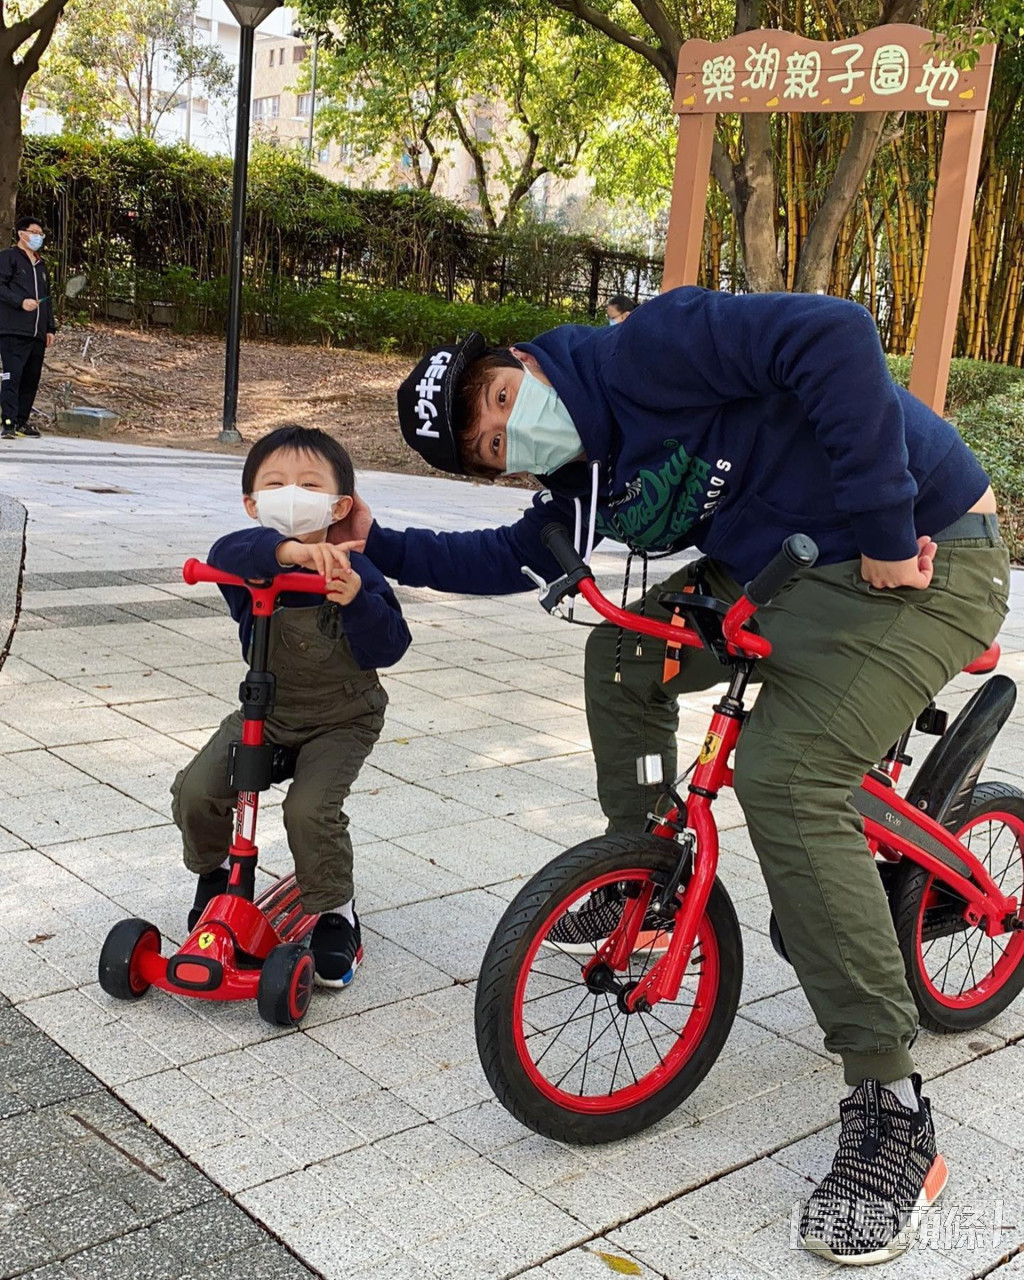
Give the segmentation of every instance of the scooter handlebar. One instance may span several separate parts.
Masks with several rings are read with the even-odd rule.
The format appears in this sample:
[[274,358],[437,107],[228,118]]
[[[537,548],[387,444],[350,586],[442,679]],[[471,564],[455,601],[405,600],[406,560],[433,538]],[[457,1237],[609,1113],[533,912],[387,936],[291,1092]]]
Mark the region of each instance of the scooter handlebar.
[[283,592],[298,592],[319,595],[326,595],[326,584],[323,575],[317,574],[292,572],[279,574],[270,579],[251,581],[219,570],[195,558],[191,558],[185,562],[182,572],[184,581],[191,585],[202,582],[236,586],[251,591],[269,591],[275,596]]

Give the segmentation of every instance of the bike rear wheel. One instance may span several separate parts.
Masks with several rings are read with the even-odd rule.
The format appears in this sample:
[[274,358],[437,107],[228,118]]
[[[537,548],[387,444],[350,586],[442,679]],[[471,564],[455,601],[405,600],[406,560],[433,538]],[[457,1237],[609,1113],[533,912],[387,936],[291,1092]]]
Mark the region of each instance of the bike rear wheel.
[[[1009,932],[991,939],[982,927],[970,926],[961,916],[966,903],[918,864],[904,858],[893,895],[893,916],[910,988],[918,1007],[921,1025],[937,1033],[976,1030],[1003,1011],[1024,988],[1024,931]],[[1012,786],[989,782],[978,785],[965,821],[956,834],[986,868],[1001,891],[1024,903],[1024,794]]]
[[[680,990],[674,1001],[660,1001],[648,1011],[627,1011],[623,992],[643,977],[664,954],[668,934],[645,921],[626,965],[598,991],[583,980],[588,955],[566,950],[551,938],[553,927],[596,893],[605,904],[611,893],[624,905],[632,897],[651,894],[654,875],[670,875],[680,853],[676,843],[650,835],[604,837],[582,843],[555,858],[520,891],[498,924],[483,961],[476,1002],[476,1035],[482,1066],[497,1097],[510,1113],[535,1132],[569,1143],[591,1144],[623,1139],[651,1125],[676,1108],[700,1083],[722,1050],[736,1013],[742,978],[742,943],[734,907],[720,881],[714,881]],[[602,940],[592,942],[589,959],[596,955]]]

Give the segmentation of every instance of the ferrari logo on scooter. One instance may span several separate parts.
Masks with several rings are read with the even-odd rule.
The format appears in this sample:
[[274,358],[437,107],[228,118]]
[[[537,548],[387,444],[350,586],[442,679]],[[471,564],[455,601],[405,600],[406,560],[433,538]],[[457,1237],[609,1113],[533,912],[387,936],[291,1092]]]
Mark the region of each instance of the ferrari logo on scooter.
[[203,932],[198,939],[198,946],[200,950],[205,950],[212,946],[216,936],[211,932]]
[[710,731],[706,737],[699,756],[699,765],[705,765],[711,762],[717,755],[721,746],[722,740],[721,736]]

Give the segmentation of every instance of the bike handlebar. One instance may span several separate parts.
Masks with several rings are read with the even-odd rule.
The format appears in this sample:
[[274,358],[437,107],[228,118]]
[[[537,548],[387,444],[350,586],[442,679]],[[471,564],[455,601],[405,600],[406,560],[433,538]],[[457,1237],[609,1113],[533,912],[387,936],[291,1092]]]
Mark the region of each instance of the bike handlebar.
[[745,586],[745,597],[756,607],[766,607],[776,594],[787,584],[798,570],[812,567],[817,560],[818,549],[814,541],[805,535],[793,534],[786,539],[781,550],[768,565]]
[[325,595],[327,591],[324,575],[307,573],[284,573],[276,575],[271,579],[251,581],[219,570],[195,558],[191,558],[185,562],[182,572],[184,581],[191,585],[201,582],[238,586],[251,592],[269,592],[274,596],[286,591]]
[[[745,629],[745,625],[759,608],[766,606],[799,569],[811,567],[817,560],[818,550],[814,541],[805,535],[795,534],[787,538],[780,552],[746,587],[743,594],[729,610],[722,622],[723,633],[728,644],[742,655],[759,658],[770,655],[771,645],[764,638]],[[692,630],[673,626],[617,607],[602,594],[590,570],[573,544],[567,529],[556,521],[542,528],[541,539],[566,574],[561,595],[577,590],[602,617],[623,629],[664,640],[674,648],[686,647],[703,648],[701,640]]]

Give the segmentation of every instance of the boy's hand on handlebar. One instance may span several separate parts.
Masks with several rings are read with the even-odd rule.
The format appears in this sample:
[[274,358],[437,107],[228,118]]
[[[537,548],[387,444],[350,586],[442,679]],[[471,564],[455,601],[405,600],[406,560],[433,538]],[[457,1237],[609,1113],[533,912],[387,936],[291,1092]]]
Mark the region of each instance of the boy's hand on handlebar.
[[302,567],[323,575],[327,579],[343,579],[354,572],[351,567],[348,552],[351,546],[333,545],[327,542],[317,543],[306,543],[296,540],[286,540],[278,545],[276,555],[279,563],[284,566],[295,566]]
[[333,544],[348,543],[352,544],[352,549],[363,551],[373,520],[372,511],[356,492],[352,494],[353,502],[350,511],[343,519],[336,522],[329,527],[327,537],[329,543]]
[[905,587],[923,589],[930,585],[934,570],[934,558],[938,549],[937,544],[928,537],[923,536],[918,539],[918,556],[900,561],[884,561],[861,556],[861,578],[877,589],[888,589]]
[[350,569],[348,575],[343,578],[328,580],[327,600],[344,606],[352,602],[361,589],[362,584],[360,575],[354,570]]

